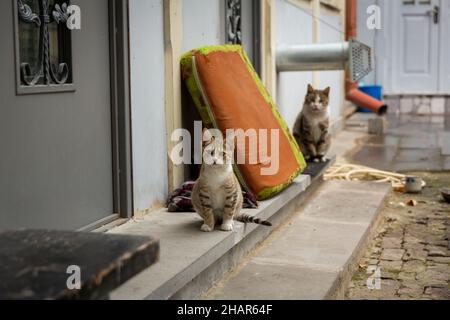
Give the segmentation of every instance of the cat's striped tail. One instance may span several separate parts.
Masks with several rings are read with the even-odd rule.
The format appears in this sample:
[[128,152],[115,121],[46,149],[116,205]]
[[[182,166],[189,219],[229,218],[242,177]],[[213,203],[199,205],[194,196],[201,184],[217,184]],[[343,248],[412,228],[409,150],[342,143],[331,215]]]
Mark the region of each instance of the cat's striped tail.
[[244,223],[253,223],[266,226],[272,226],[272,225],[269,221],[263,220],[247,214],[242,214],[237,216],[236,217],[235,215],[234,220]]

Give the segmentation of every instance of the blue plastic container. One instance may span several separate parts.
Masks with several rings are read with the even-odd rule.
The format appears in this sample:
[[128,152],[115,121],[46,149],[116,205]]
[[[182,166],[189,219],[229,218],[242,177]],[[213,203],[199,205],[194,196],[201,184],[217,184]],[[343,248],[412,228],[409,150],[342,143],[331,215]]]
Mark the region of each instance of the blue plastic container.
[[[372,86],[359,86],[359,90],[376,99],[381,100],[382,100],[382,86],[374,85]],[[358,107],[358,111],[368,113],[373,112],[369,110],[361,107]]]

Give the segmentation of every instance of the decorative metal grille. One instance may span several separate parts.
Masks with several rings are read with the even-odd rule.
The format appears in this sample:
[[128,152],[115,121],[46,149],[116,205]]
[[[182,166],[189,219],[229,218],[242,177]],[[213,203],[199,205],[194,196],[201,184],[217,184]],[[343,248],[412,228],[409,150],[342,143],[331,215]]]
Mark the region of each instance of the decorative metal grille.
[[349,43],[350,45],[350,56],[349,60],[350,68],[350,72],[351,78],[353,82],[357,82],[363,78],[367,75],[373,70],[374,66],[372,51],[370,47],[362,43],[355,40],[351,39]]
[[[49,0],[33,0],[37,2],[28,1],[28,4],[21,0],[17,0],[18,17],[21,23],[33,25],[39,29],[38,50],[38,57],[33,57],[34,65],[29,62],[23,61],[20,57],[20,70],[21,84],[25,86],[49,85],[59,85],[66,84],[70,78],[69,76],[71,61],[61,62],[63,58],[70,58],[70,54],[64,55],[64,51],[70,51],[70,36],[68,41],[61,36],[60,33],[69,33],[70,31],[64,27],[69,17],[67,10],[68,3],[49,5]],[[53,45],[58,45],[58,60],[56,64],[51,62],[51,48],[52,42],[50,39],[49,26],[53,24],[60,25],[57,29],[58,37],[58,42],[64,42],[66,47],[65,50],[60,43],[53,43]],[[39,12],[33,12],[31,4],[35,7],[39,8]],[[20,42],[20,34],[18,37]]]
[[241,18],[241,10],[242,6],[241,4],[241,0],[226,0],[226,15],[227,13],[226,25],[227,33],[226,38],[226,42],[232,44],[242,44]]

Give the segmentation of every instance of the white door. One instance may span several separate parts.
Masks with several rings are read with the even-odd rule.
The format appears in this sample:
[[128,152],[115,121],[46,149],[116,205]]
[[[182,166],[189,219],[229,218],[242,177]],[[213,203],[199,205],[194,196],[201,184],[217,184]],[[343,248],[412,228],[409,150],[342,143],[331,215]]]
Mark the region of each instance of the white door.
[[[394,56],[392,68],[393,72],[393,90],[397,93],[428,94],[439,93],[439,65],[440,49],[439,45],[440,31],[440,17],[438,12],[440,8],[440,0],[396,0],[394,7],[395,12],[393,24],[394,30],[393,52]],[[450,1],[444,0],[446,4]]]
[[450,0],[441,0],[440,13],[440,65],[441,66],[439,69],[440,74],[439,89],[440,93],[450,94]]

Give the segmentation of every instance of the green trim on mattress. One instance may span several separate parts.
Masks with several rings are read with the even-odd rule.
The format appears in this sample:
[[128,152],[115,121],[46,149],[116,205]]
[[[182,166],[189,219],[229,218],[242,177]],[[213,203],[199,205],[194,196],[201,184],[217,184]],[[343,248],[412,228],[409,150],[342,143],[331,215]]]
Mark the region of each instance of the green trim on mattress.
[[[207,55],[214,52],[237,52],[241,56],[258,88],[265,100],[270,106],[272,112],[289,142],[296,159],[299,166],[298,170],[292,174],[286,182],[277,186],[265,189],[255,196],[260,200],[264,200],[280,192],[289,186],[298,175],[301,174],[306,167],[306,163],[297,143],[290,131],[286,123],[280,114],[278,109],[259,77],[252,65],[246,53],[240,45],[225,45],[221,46],[211,46],[203,47],[186,53],[181,57],[181,62],[183,78],[205,125],[210,125],[216,126],[212,117],[212,111],[204,99],[194,74],[193,58],[196,53]],[[245,182],[239,172],[238,177],[245,186]]]

